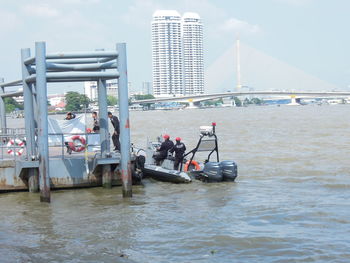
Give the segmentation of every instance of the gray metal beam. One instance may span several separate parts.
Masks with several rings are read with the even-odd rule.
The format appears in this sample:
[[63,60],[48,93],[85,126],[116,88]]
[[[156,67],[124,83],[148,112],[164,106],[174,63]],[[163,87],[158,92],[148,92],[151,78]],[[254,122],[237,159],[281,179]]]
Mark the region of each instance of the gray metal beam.
[[23,95],[23,91],[18,91],[14,92],[3,93],[1,94],[0,92],[0,97],[4,98],[7,97],[16,97],[21,96]]
[[17,86],[21,86],[22,82],[22,80],[15,80],[17,81],[13,81],[4,83],[5,82],[1,83],[0,82],[0,87],[8,87]]
[[107,57],[116,58],[118,57],[118,53],[115,51],[94,51],[90,52],[75,52],[55,53],[50,53],[46,55],[46,59],[74,59],[93,58],[105,58]]
[[[6,122],[6,112],[5,103],[2,96],[1,98],[0,96],[0,127],[1,131],[6,132],[6,127],[7,129]],[[4,89],[2,86],[0,89],[0,93],[4,93]],[[4,81],[4,79],[2,78],[0,78],[0,83],[3,83]]]
[[31,157],[35,155],[35,133],[33,101],[32,84],[27,84],[24,80],[29,76],[28,67],[24,64],[24,60],[30,56],[30,49],[26,48],[21,50],[21,60],[23,85],[24,105],[25,122],[26,136],[26,145],[27,159],[31,161]]
[[[79,79],[83,81],[90,78],[98,80],[99,79],[111,79],[116,78],[120,75],[118,71],[110,71],[108,72],[64,72],[46,73],[46,75],[47,81],[54,82],[57,80],[64,79]],[[28,83],[33,82],[36,80],[36,75],[33,75],[25,79]]]
[[109,131],[108,126],[107,105],[107,95],[106,86],[106,82],[107,81],[99,79],[97,83],[98,87],[98,97],[99,109],[100,131],[100,135],[101,155],[104,159],[109,151],[110,153],[110,148]]
[[67,64],[55,63],[47,62],[47,70],[67,71],[77,71],[92,70],[109,69],[113,69],[117,68],[117,65],[115,61],[109,61],[111,62],[99,63],[79,64],[78,65],[72,64]]
[[116,46],[119,56],[117,60],[118,64],[118,70],[120,74],[118,81],[119,108],[120,128],[121,155],[121,173],[122,185],[123,197],[132,197],[132,180],[131,173],[130,150],[130,129],[129,112],[128,89],[127,67],[126,44],[124,43],[118,43]]
[[50,188],[49,165],[48,138],[48,123],[47,100],[47,93],[46,70],[46,61],[45,57],[46,51],[46,47],[45,42],[36,42],[35,46],[36,54],[35,53],[36,59],[35,58],[36,68],[36,86],[38,109],[38,138],[39,160],[39,170],[40,192],[40,202],[50,202]]
[[77,59],[49,59],[46,61],[52,63],[67,64],[81,64],[98,63],[103,63],[108,62],[112,60],[115,60],[115,57],[109,57],[105,58],[95,58]]

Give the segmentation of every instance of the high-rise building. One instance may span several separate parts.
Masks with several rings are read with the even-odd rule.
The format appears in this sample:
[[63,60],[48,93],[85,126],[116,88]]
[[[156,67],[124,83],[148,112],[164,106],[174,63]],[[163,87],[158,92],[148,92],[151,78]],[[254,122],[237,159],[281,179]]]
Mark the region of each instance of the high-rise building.
[[200,94],[204,93],[204,72],[203,49],[203,28],[201,20],[197,13],[188,13],[183,14],[182,21],[182,30],[183,52],[184,91],[184,94]]
[[174,10],[158,10],[153,14],[152,29],[152,51],[153,73],[153,92],[156,97],[174,95],[199,94],[204,92],[204,77],[203,54],[203,35],[202,24],[199,15],[195,13],[185,13],[182,19],[178,12]]
[[181,16],[176,10],[158,10],[153,14],[152,29],[152,49],[153,71],[153,91],[155,96],[179,95],[183,95],[182,49],[181,26]]
[[[97,101],[98,99],[97,82],[95,81],[86,81],[88,82],[84,82],[84,93],[89,99],[93,101]],[[106,83],[106,89],[107,95],[118,97],[118,84],[116,80],[107,80]]]

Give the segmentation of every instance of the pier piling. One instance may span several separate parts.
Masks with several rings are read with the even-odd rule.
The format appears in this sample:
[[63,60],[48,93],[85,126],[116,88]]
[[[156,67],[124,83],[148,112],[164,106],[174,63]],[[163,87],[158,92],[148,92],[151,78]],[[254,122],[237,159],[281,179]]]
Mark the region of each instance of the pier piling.
[[119,73],[118,86],[119,108],[120,130],[121,154],[121,173],[122,185],[123,197],[132,197],[132,180],[131,173],[130,150],[130,127],[129,114],[128,87],[127,68],[126,45],[125,43],[118,43],[116,47],[118,52],[119,56],[117,60],[117,66]]
[[39,170],[40,192],[40,202],[50,202],[50,189],[49,166],[48,137],[48,124],[47,97],[47,92],[46,69],[46,49],[45,42],[36,42],[35,46],[35,50],[36,56],[35,55],[36,71],[36,86],[38,109],[38,139],[39,161]]

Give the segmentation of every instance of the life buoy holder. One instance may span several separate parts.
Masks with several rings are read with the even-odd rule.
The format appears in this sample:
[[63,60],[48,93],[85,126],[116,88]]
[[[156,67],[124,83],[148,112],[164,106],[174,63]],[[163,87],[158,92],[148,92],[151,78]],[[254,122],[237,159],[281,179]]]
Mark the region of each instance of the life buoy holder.
[[17,139],[14,140],[12,139],[8,141],[7,146],[8,149],[7,152],[10,156],[11,155],[21,156],[23,154],[24,150],[25,142],[17,138]]
[[188,160],[185,164],[184,169],[185,172],[190,171],[188,170],[190,166],[190,165],[194,165],[195,166],[195,170],[199,171],[200,169],[201,171],[201,167],[200,166],[196,161],[192,160],[193,161]]
[[75,135],[70,138],[70,142],[68,142],[68,146],[72,151],[76,152],[80,152],[84,150],[85,149],[86,139],[79,135]]

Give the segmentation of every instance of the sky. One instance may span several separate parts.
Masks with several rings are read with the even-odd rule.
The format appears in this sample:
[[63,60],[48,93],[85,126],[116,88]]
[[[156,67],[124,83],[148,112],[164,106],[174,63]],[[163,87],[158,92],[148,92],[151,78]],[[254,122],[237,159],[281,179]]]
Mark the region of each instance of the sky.
[[[29,47],[33,50],[36,41],[46,41],[47,52],[76,51],[87,51],[102,48],[113,50],[118,42],[127,43],[129,81],[133,90],[141,89],[142,81],[152,81],[151,38],[151,22],[154,11],[158,9],[174,9],[180,12],[196,12],[202,17],[204,28],[204,53],[205,69],[210,72],[210,79],[207,90],[212,92],[232,89],[235,78],[232,66],[223,80],[214,88],[215,79],[223,78],[218,73],[224,69],[224,63],[219,63],[223,57],[228,61],[235,61],[234,53],[230,52],[238,36],[247,53],[250,59],[245,61],[246,65],[242,64],[242,74],[248,83],[253,82],[255,88],[266,89],[266,84],[260,79],[266,70],[266,63],[261,63],[261,59],[271,58],[271,61],[279,61],[284,65],[289,65],[292,69],[291,74],[297,71],[328,84],[338,90],[350,90],[350,36],[349,32],[350,18],[350,1],[345,0],[176,0],[61,0],[0,0],[0,33],[1,37],[0,62],[0,76],[9,81],[20,79],[20,49]],[[83,84],[68,84],[50,87],[49,94],[71,90],[83,91]],[[269,76],[278,79],[279,85],[289,81],[281,79],[289,73],[280,74],[271,67]],[[256,53],[265,54],[255,57],[251,55]],[[252,70],[252,65],[260,65]],[[279,67],[277,62],[275,68]]]

